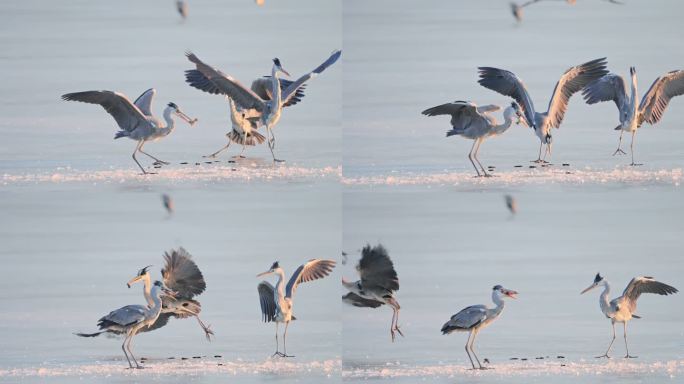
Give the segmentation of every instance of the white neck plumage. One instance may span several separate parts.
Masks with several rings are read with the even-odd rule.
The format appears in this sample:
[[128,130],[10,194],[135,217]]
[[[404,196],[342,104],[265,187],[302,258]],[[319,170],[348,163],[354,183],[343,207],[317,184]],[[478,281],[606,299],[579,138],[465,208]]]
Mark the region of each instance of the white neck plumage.
[[273,108],[276,109],[280,107],[281,101],[281,92],[278,75],[279,75],[279,71],[278,67],[274,64],[272,71],[272,98]]

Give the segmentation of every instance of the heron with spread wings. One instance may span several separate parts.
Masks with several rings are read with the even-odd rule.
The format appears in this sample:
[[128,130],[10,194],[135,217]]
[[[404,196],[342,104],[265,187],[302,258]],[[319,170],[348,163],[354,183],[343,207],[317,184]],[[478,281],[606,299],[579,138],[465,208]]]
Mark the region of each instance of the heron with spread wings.
[[634,162],[634,138],[637,130],[644,122],[654,125],[660,121],[670,101],[674,97],[684,94],[684,70],[677,70],[671,71],[656,79],[638,104],[637,81],[636,69],[631,66],[630,71],[631,82],[629,95],[627,91],[627,86],[624,78],[614,73],[610,73],[591,83],[582,91],[585,101],[590,104],[606,101],[613,101],[618,108],[620,124],[614,128],[621,131],[617,150],[613,154],[625,154],[621,147],[623,133],[628,132],[632,134],[630,149],[632,160],[630,166],[641,165]]
[[[312,259],[300,266],[292,275],[286,286],[284,286],[285,273],[276,260],[268,270],[257,275],[259,277],[270,275],[276,275],[278,278],[275,287],[265,280],[258,284],[258,290],[263,322],[276,322],[276,350],[273,356],[288,357],[295,357],[287,354],[286,345],[286,340],[287,330],[290,322],[296,319],[293,315],[293,304],[294,294],[300,283],[311,281],[323,278],[329,275],[337,263],[333,260],[321,259]],[[283,336],[283,352],[279,351],[278,330],[279,323],[285,323],[285,328]]]
[[155,165],[170,164],[143,151],[143,146],[150,141],[156,141],[170,134],[175,128],[175,122],[173,115],[178,116],[192,126],[196,123],[198,119],[192,119],[188,116],[174,103],[170,102],[164,110],[163,115],[166,124],[152,114],[151,108],[153,100],[156,94],[156,90],[152,88],[146,91],[137,98],[135,102],[131,102],[124,94],[105,90],[70,93],[62,95],[62,99],[68,101],[76,101],[93,104],[99,104],[115,119],[120,129],[115,135],[114,139],[125,137],[137,141],[138,143],[132,155],[133,159],[144,174],[151,174],[155,173],[146,171],[138,161],[135,154],[139,152],[155,160]]
[[[522,80],[510,71],[491,67],[479,67],[479,78],[478,83],[487,88],[495,91],[503,95],[511,97],[516,100],[522,109],[528,125],[532,127],[540,142],[539,156],[535,163],[546,163],[545,157],[551,153],[552,145],[551,128],[559,128],[562,122],[572,95],[580,90],[593,81],[600,78],[608,73],[606,67],[607,63],[605,57],[587,62],[583,64],[569,68],[560,78],[554,90],[546,112],[536,112],[531,98]],[[546,144],[546,150],[542,159],[542,148]]]
[[649,293],[661,295],[670,295],[678,292],[677,289],[671,286],[657,281],[651,277],[642,276],[633,278],[623,292],[623,295],[614,299],[609,301],[610,287],[608,281],[597,272],[593,283],[581,292],[581,295],[597,287],[602,286],[603,290],[600,296],[599,302],[601,311],[607,318],[611,320],[613,336],[608,348],[605,353],[597,358],[610,358],[609,353],[616,337],[615,330],[615,322],[623,323],[623,333],[626,350],[625,358],[633,358],[637,357],[629,354],[627,342],[627,332],[626,330],[627,322],[634,318],[640,319],[641,317],[635,314],[637,301],[641,294],[645,293]]
[[[258,117],[257,124],[266,126],[268,144],[275,163],[283,161],[276,158],[274,153],[275,141],[272,130],[280,119],[283,107],[294,98],[301,97],[301,93],[297,92],[305,82],[318,75],[338,60],[342,52],[338,50],[332,53],[330,57],[312,71],[302,76],[282,90],[279,76],[283,74],[289,76],[288,72],[283,68],[278,58],[273,59],[273,63],[269,86],[270,93],[269,97],[264,97],[264,92],[260,95],[258,91],[247,88],[230,76],[204,63],[195,54],[188,52],[186,55],[189,61],[193,62],[196,66],[196,72],[186,71],[186,81],[192,86],[209,93],[220,93],[231,98],[239,109],[248,111],[255,110],[249,113],[252,117]],[[198,86],[198,74],[211,84],[210,88]]]
[[342,297],[343,302],[358,307],[376,308],[384,305],[392,307],[393,313],[390,331],[392,342],[395,342],[396,333],[404,336],[398,325],[400,306],[394,296],[399,289],[399,282],[396,270],[386,250],[382,245],[373,246],[367,245],[362,249],[362,256],[356,268],[360,276],[360,280],[353,282],[348,281],[342,278],[342,285],[351,292]]

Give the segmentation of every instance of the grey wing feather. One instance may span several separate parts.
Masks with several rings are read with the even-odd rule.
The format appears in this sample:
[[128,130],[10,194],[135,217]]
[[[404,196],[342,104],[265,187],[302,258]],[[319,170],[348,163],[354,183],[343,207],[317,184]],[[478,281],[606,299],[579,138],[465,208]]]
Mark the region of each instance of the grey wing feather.
[[501,107],[497,105],[489,104],[491,105],[485,105],[477,107],[477,112],[481,114],[484,113],[494,112],[497,111],[501,109]]
[[134,105],[138,107],[143,114],[149,117],[152,117],[151,107],[153,100],[156,95],[156,91],[153,87],[144,92],[134,101]]
[[448,333],[455,330],[465,330],[473,327],[486,320],[487,316],[487,308],[482,305],[473,305],[465,308],[451,317],[449,321],[444,324],[441,330],[444,333]]
[[[261,112],[265,109],[265,104],[263,100],[251,90],[245,87],[236,80],[220,71],[202,62],[197,56],[192,53],[188,52],[186,56],[188,60],[196,64],[196,68],[207,80],[211,81],[219,92],[230,97],[243,109],[255,109]],[[195,83],[192,78],[188,78],[188,72],[186,72],[186,81],[193,87]],[[195,87],[203,91],[205,90],[201,87]],[[213,93],[211,91],[206,92]]]
[[298,89],[307,81],[322,72],[337,61],[341,55],[341,50],[335,50],[329,58],[312,71],[302,76],[287,87],[282,93],[282,100],[283,104],[288,103],[290,98],[295,97]]
[[660,121],[664,112],[672,98],[684,94],[684,70],[676,70],[667,73],[667,74],[655,80],[643,98],[639,106],[639,110],[643,116],[642,119],[650,124],[654,124]]
[[333,260],[319,259],[312,259],[300,266],[293,274],[287,284],[286,289],[286,297],[292,297],[298,286],[301,283],[320,279],[330,274],[337,263]]
[[610,73],[592,82],[582,90],[582,94],[587,104],[593,104],[605,101],[613,101],[620,111],[626,103],[627,97],[627,87],[623,77],[612,73]]
[[561,77],[557,83],[548,106],[547,114],[552,127],[559,128],[567,108],[569,101],[573,94],[581,90],[590,83],[608,74],[606,58],[599,58],[568,69]]
[[104,91],[90,91],[71,93],[62,95],[62,100],[72,101],[76,101],[100,105],[114,118],[121,129],[130,132],[141,126],[150,126],[146,117],[139,108],[134,105],[126,96],[121,93],[103,90]]
[[258,291],[262,316],[262,320],[265,322],[271,322],[275,320],[276,306],[274,294],[274,288],[271,284],[266,281],[262,281],[258,286]]
[[[265,76],[252,81],[251,90],[255,92],[258,96],[264,100],[272,100],[272,81],[270,76]],[[301,99],[305,96],[304,91],[306,87],[306,84],[304,84],[297,89],[296,88],[295,94],[289,98],[283,106],[286,107],[294,105],[301,101]],[[282,92],[294,82],[286,79],[279,79],[279,84]]]
[[196,295],[201,294],[206,288],[206,284],[202,274],[196,264],[192,259],[192,256],[182,247],[177,250],[172,250],[164,254],[165,267],[161,270],[164,282],[168,288],[177,292],[179,298],[190,299]]
[[108,315],[104,316],[100,319],[100,322],[110,322],[122,326],[126,326],[132,324],[137,323],[143,320],[146,308],[145,306],[139,305],[129,305],[120,308],[109,313]]
[[451,124],[454,129],[453,133],[457,134],[467,129],[474,124],[488,123],[485,117],[479,113],[477,105],[467,101],[456,101],[452,103],[448,103],[433,107],[425,110],[421,113],[428,116],[445,115],[452,115]]
[[669,285],[657,281],[650,277],[640,276],[642,277],[636,277],[632,279],[624,291],[623,296],[635,302],[642,293],[650,293],[662,295],[667,295],[677,293],[677,289]]
[[222,94],[221,90],[211,81],[198,70],[194,69],[192,70],[186,70],[185,73],[186,82],[191,86],[200,90],[208,93],[217,95]]
[[399,282],[396,270],[386,250],[381,244],[374,247],[367,245],[362,250],[362,257],[357,267],[359,273],[361,278],[362,286],[367,289],[371,289],[379,287],[391,292],[399,290]]
[[367,307],[376,308],[381,306],[385,303],[378,301],[364,298],[351,292],[350,292],[342,297],[342,301],[348,304],[358,307]]
[[535,119],[535,111],[533,103],[522,81],[513,73],[506,70],[490,67],[479,67],[479,78],[478,83],[484,87],[495,91],[506,96],[509,96],[516,100],[522,109],[528,122],[534,125]]

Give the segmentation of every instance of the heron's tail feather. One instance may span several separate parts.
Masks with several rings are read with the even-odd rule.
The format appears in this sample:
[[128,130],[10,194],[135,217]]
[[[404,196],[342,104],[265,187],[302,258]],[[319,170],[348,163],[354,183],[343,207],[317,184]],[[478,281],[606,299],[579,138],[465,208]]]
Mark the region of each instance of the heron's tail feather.
[[106,329],[105,331],[101,331],[93,333],[75,333],[75,335],[82,337],[94,337],[98,336],[103,333],[107,332]]
[[227,135],[230,141],[238,144],[243,145],[254,146],[258,144],[262,144],[266,139],[263,135],[255,131],[253,131],[246,135],[242,135],[235,131],[230,131]]
[[291,319],[293,321],[298,319],[293,315],[292,314]]
[[623,126],[619,125],[615,127],[614,130],[620,130],[623,128],[621,127]]
[[116,132],[114,139],[118,139],[120,138],[129,136],[129,132],[123,130]]
[[463,133],[463,130],[454,128],[454,129],[447,131],[446,136],[448,137],[456,135],[459,135]]
[[641,316],[640,316],[633,314],[632,313],[632,318],[639,319],[641,319]]

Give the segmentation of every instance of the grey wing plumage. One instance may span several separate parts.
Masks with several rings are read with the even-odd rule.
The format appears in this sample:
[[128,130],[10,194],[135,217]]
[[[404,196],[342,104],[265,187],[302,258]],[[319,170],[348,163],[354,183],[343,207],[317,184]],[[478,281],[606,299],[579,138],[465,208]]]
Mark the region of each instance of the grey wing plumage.
[[428,116],[447,115],[451,115],[451,124],[454,129],[451,131],[447,132],[447,136],[454,134],[459,134],[472,126],[484,123],[486,126],[487,122],[485,117],[479,113],[477,105],[467,101],[455,101],[455,102],[439,105],[425,110],[421,113]]
[[501,108],[500,106],[492,104],[488,105],[478,106],[477,108],[477,112],[483,114],[481,113],[485,113],[494,112],[500,110]]
[[684,70],[676,70],[667,73],[667,74],[655,80],[643,98],[639,106],[639,110],[642,115],[643,120],[650,124],[654,124],[660,121],[664,112],[672,98],[684,94]]
[[628,97],[627,92],[627,86],[623,77],[612,73],[610,73],[590,83],[582,90],[582,94],[587,104],[593,104],[605,101],[613,101],[620,111],[626,103]]
[[149,117],[152,116],[151,107],[153,100],[156,95],[156,91],[153,87],[144,92],[134,101],[134,105],[138,107],[143,114]]
[[262,320],[265,322],[271,322],[275,320],[276,308],[274,293],[274,287],[270,283],[266,281],[262,281],[258,286],[258,291],[262,316]]
[[206,288],[204,277],[189,253],[184,248],[180,247],[179,249],[164,253],[165,266],[162,270],[162,275],[165,285],[178,293],[178,298],[190,299],[195,296],[201,294]]
[[567,108],[569,101],[573,94],[581,90],[590,83],[608,74],[606,58],[599,58],[568,69],[561,77],[557,83],[548,106],[547,115],[552,127],[559,128]]
[[441,330],[443,334],[449,333],[456,330],[466,330],[476,326],[486,320],[487,316],[487,308],[482,305],[474,305],[463,309],[451,317],[449,321],[444,324]]
[[390,292],[399,290],[399,282],[396,270],[385,248],[380,244],[374,247],[367,245],[362,249],[362,257],[357,267],[359,273],[361,278],[361,284],[366,289],[373,289],[378,287]]
[[301,283],[320,279],[330,274],[337,263],[333,260],[319,259],[312,259],[300,266],[292,275],[286,286],[286,297],[292,297],[298,286]]
[[174,314],[172,313],[160,313],[160,314],[155,322],[147,327],[143,327],[140,331],[141,332],[148,332],[153,330],[158,329],[166,325]]
[[290,98],[296,97],[297,91],[305,82],[319,74],[323,72],[327,68],[333,64],[338,60],[341,55],[341,50],[337,50],[332,53],[330,57],[316,68],[310,72],[302,76],[287,87],[282,93],[282,103],[284,104],[288,103]]
[[531,124],[535,124],[535,111],[533,103],[522,81],[513,73],[506,70],[490,67],[479,67],[479,78],[478,83],[484,87],[495,91],[506,96],[509,96],[516,100],[523,110],[527,121]]
[[662,295],[667,295],[677,293],[677,289],[669,285],[657,281],[650,277],[640,276],[632,279],[626,288],[623,293],[623,297],[629,300],[632,306],[631,310],[633,311],[637,300],[642,293],[650,293]]
[[[264,100],[272,100],[272,81],[271,76],[265,76],[252,81],[251,90],[255,92],[258,96]],[[283,108],[297,104],[305,96],[304,91],[306,87],[306,83],[297,88],[294,94],[283,104]],[[279,84],[282,93],[287,87],[292,85],[294,82],[286,79],[279,79]]]
[[113,324],[121,326],[128,326],[142,321],[144,318],[146,307],[141,305],[127,305],[111,312],[107,315],[103,316],[99,321],[102,325]]
[[197,72],[186,71],[186,82],[192,86],[204,91],[211,93],[219,92],[230,97],[243,109],[255,109],[261,112],[265,109],[265,102],[250,89],[245,87],[236,80],[220,71],[202,62],[195,54],[188,52],[186,56],[188,60],[196,64],[196,70],[208,80],[212,83],[215,88],[209,87],[202,87],[202,82],[196,79]]
[[100,105],[114,118],[121,129],[130,132],[141,126],[148,126],[149,122],[141,110],[137,107],[123,94],[105,90],[100,91],[90,91],[71,93],[62,95],[62,100],[72,101],[76,101]]
[[381,306],[385,303],[379,301],[370,299],[364,298],[352,292],[350,292],[342,297],[343,302],[358,307],[367,307],[376,308]]

